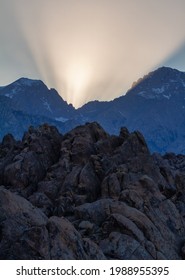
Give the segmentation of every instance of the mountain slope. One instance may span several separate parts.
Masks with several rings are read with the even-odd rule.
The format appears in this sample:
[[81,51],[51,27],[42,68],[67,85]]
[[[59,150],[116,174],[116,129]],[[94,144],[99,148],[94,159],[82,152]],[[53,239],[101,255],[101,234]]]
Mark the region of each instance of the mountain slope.
[[32,115],[39,115],[46,116],[52,118],[60,118],[66,120],[73,116],[75,110],[73,106],[66,103],[61,97],[56,90],[52,89],[49,90],[43,82],[39,80],[33,80],[25,78],[21,78],[11,84],[0,89],[0,95],[5,96],[11,99],[15,109],[25,112]]
[[[25,78],[22,78],[10,84],[0,88],[0,116],[1,114],[0,123],[0,139],[2,139],[4,135],[8,133],[12,133],[17,139],[21,139],[24,133],[30,125],[37,126],[43,123],[48,123],[57,126],[60,131],[66,131],[69,125],[71,129],[71,119],[73,119],[76,114],[76,111],[72,105],[68,105],[54,89],[49,90],[43,82],[39,80],[33,80]],[[73,120],[74,125],[77,123]]]
[[104,103],[99,102],[98,107],[96,102],[84,105],[79,111],[88,119],[98,121],[105,129],[111,133],[116,134],[118,133],[120,126],[127,126],[131,131],[137,129],[143,133],[151,150],[160,152],[173,151],[179,153],[185,153],[185,149],[183,144],[185,140],[185,134],[184,130],[185,120],[185,73],[166,67],[162,67],[146,76],[135,83],[125,96],[122,96],[110,102]]

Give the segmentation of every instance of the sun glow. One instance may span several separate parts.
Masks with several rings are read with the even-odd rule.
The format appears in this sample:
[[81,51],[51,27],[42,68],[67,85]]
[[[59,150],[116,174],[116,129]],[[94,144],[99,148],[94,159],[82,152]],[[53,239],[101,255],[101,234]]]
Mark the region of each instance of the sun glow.
[[92,77],[92,74],[90,73],[90,69],[87,63],[83,62],[83,58],[82,60],[76,61],[75,60],[70,63],[69,64],[67,68],[66,66],[66,74],[65,78],[66,90],[67,99],[76,107],[79,107],[81,104],[81,100],[82,100],[85,93],[88,89],[89,84],[90,85]]
[[162,1],[142,0],[138,1],[122,0],[109,1],[105,0],[96,0],[92,1],[82,0],[55,1],[45,0],[20,1],[3,0],[3,6],[0,10],[0,30],[1,34],[0,57],[1,61],[0,70],[0,77],[7,77],[12,81],[15,75],[42,79],[48,87],[55,88],[66,101],[78,107],[91,100],[110,100],[123,94],[129,89],[133,82],[155,68],[165,64],[168,59],[176,53],[182,45],[184,50],[185,30],[181,27],[185,25],[184,9],[185,5],[183,0],[160,0]]

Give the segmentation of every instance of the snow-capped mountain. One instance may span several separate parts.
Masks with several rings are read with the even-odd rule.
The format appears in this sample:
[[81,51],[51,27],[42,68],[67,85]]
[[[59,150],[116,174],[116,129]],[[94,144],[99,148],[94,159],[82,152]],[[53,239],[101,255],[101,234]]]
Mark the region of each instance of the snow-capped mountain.
[[176,97],[179,95],[184,94],[185,84],[185,73],[179,71],[175,69],[173,69],[166,67],[162,67],[155,71],[150,73],[142,79],[139,79],[139,81],[133,84],[132,92],[143,97],[147,99],[161,99],[165,98],[168,99]]
[[0,140],[6,133],[12,133],[17,139],[21,139],[24,133],[30,125],[37,126],[43,123],[49,123],[56,126],[61,130],[66,130],[68,125],[64,122],[71,122],[71,119],[74,119],[74,115],[76,112],[72,105],[68,105],[54,89],[48,89],[46,85],[42,81],[38,80],[33,80],[25,78],[22,78],[6,86],[0,87],[0,116],[1,114],[0,123]]
[[68,105],[60,96],[55,89],[48,89],[46,85],[42,81],[38,80],[33,80],[25,78],[22,78],[0,89],[0,95],[7,97],[12,100],[13,106],[14,104],[14,109],[25,112],[25,113],[33,115],[40,115],[45,116],[51,118],[60,118],[64,121],[72,117],[75,110],[72,105]]
[[167,152],[185,153],[185,73],[177,70],[166,67],[162,67],[152,72],[135,82],[129,91],[124,95],[109,102],[103,102],[95,101],[87,103],[79,109],[75,110],[72,105],[68,105],[54,89],[48,89],[46,85],[41,81],[33,80],[22,78],[11,84],[4,87],[0,87],[0,112],[1,116],[0,125],[1,130],[0,135],[1,139],[7,132],[13,133],[15,136],[20,137],[30,124],[35,125],[47,122],[56,125],[61,132],[65,132],[78,125],[87,122],[96,121],[100,123],[106,131],[112,134],[118,134],[121,127],[126,126],[130,131],[137,130],[141,131],[145,137],[151,151],[160,152]]
[[125,126],[132,131],[133,130],[140,130],[144,135],[151,150],[161,152],[171,151],[181,153],[185,153],[185,73],[166,67],[162,67],[138,80],[126,94],[110,102],[91,102],[83,106],[79,111],[89,120],[96,120],[110,133],[116,134],[119,133],[120,126]]

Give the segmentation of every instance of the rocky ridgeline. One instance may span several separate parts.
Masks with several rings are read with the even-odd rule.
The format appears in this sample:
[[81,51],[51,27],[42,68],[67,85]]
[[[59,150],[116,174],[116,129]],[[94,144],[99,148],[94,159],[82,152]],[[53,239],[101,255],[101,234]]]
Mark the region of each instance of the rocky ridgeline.
[[162,157],[158,154],[151,155],[143,137],[139,132],[129,133],[126,128],[121,128],[119,136],[110,136],[96,123],[87,123],[86,125],[77,127],[65,135],[61,135],[54,126],[43,125],[37,128],[30,127],[21,141],[15,141],[11,135],[6,135],[0,145],[0,259],[185,259],[185,156],[180,155],[168,154]]

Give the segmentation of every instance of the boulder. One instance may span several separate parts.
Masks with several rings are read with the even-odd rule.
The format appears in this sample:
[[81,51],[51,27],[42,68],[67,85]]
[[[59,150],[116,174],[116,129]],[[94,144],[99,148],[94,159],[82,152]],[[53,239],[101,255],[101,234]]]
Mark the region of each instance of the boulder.
[[49,232],[50,246],[50,255],[51,259],[60,260],[58,259],[67,260],[71,260],[88,259],[88,256],[85,251],[84,244],[83,240],[80,234],[72,225],[67,219],[61,217],[61,218],[54,216],[49,219],[47,227]]
[[49,259],[49,247],[47,231],[46,229],[47,219],[43,212],[38,209],[25,199],[9,191],[2,187],[0,187],[0,227],[1,231],[0,248],[0,259]]
[[98,123],[89,123],[77,127],[64,135],[60,134],[55,128],[46,124],[36,128],[30,127],[21,141],[15,141],[10,134],[6,136],[0,146],[0,206],[0,259],[77,259],[122,259],[126,260],[139,259],[158,259],[185,259],[184,243],[185,229],[185,156],[172,154],[161,155],[157,154],[151,154],[141,133],[136,131],[131,133],[125,128],[121,128],[119,136],[107,134]]

